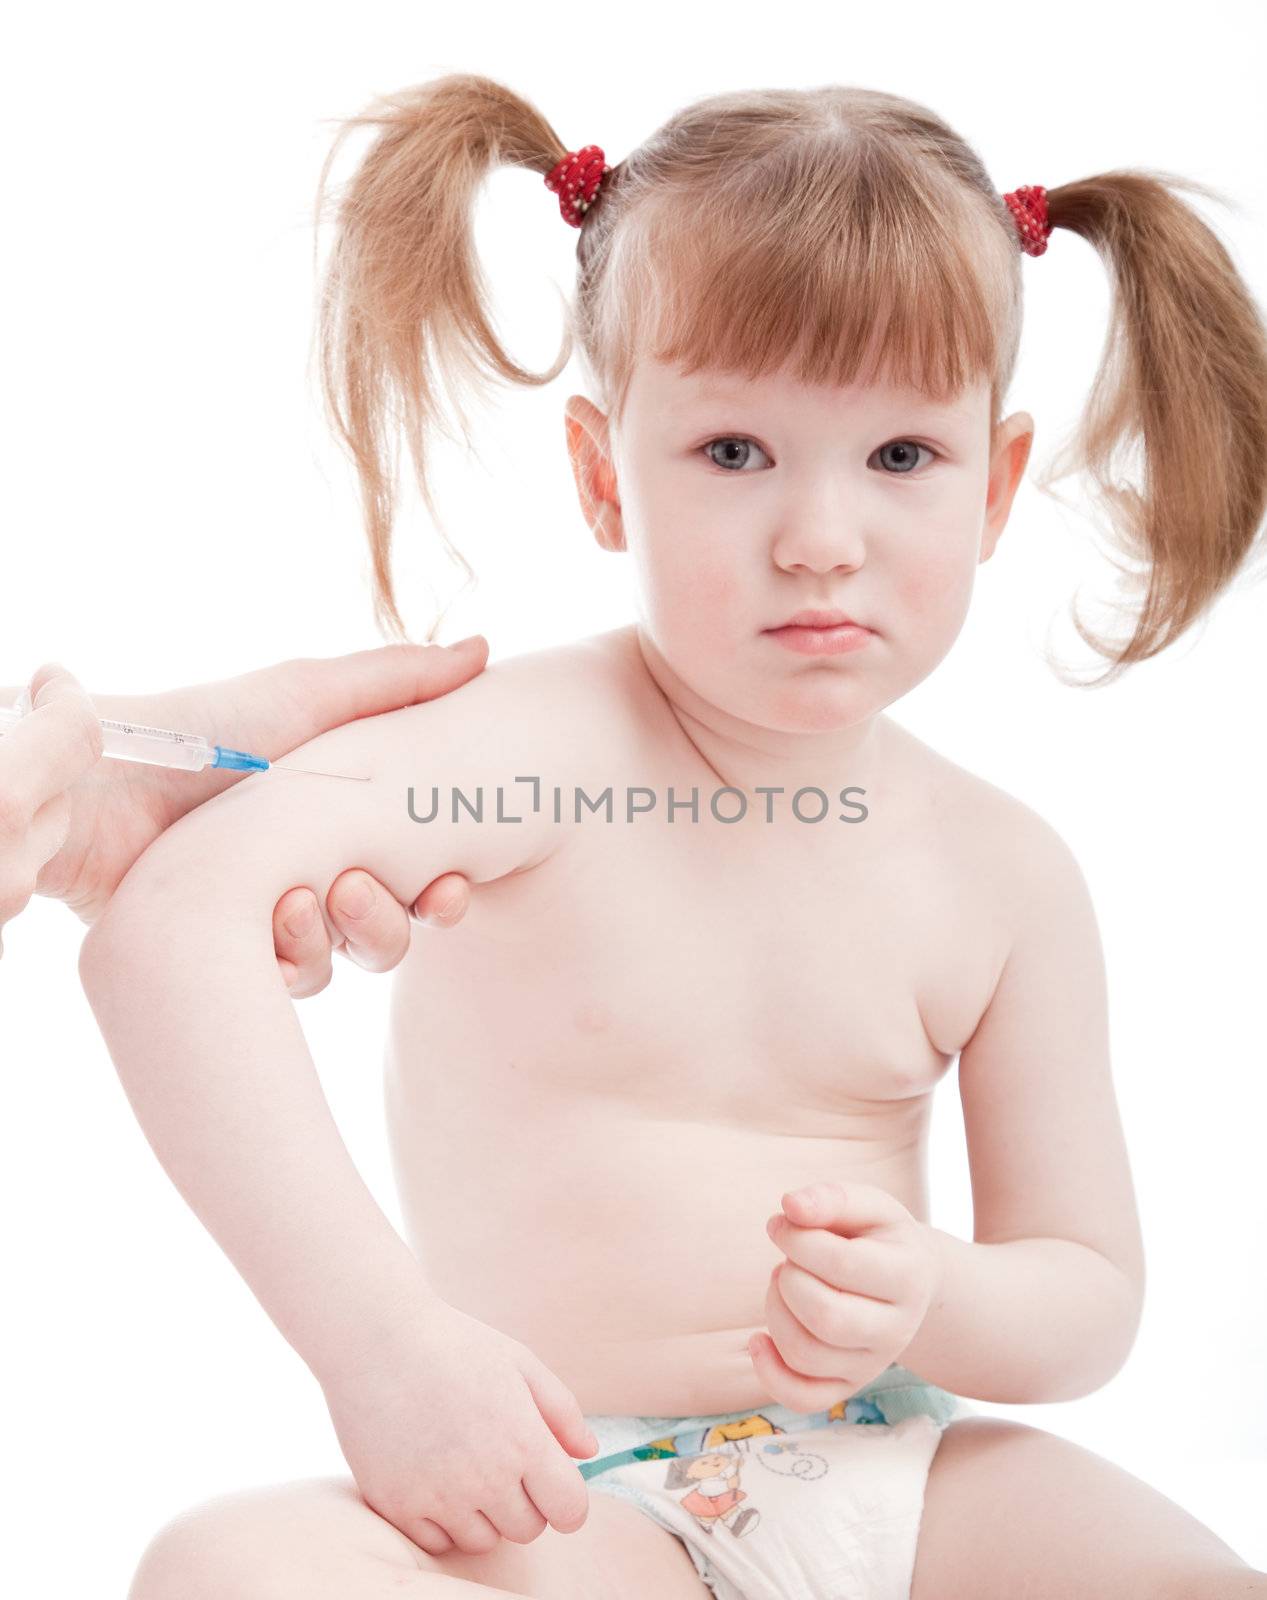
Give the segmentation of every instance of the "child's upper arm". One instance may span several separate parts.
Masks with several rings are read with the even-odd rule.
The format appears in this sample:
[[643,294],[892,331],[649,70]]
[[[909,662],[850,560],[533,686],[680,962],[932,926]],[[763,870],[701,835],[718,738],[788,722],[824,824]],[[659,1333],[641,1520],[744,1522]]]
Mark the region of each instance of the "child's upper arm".
[[[503,808],[524,823],[496,822],[496,788],[524,775],[550,777],[564,738],[575,735],[563,667],[529,657],[489,669],[444,697],[333,729],[291,753],[294,765],[370,777],[366,783],[275,770],[249,777],[175,822],[135,863],[82,943],[80,978],[130,1102],[158,1159],[313,1372],[337,1372],[352,1352],[360,1363],[370,1339],[420,1313],[429,1296],[419,1266],[358,1173],[331,1114],[295,1011],[274,960],[272,909],[281,892],[299,883],[313,887],[321,903],[340,870],[363,865],[404,903],[449,869],[479,883],[506,875],[545,857],[563,836],[551,813]],[[433,824],[410,821],[407,790],[420,790],[416,815],[428,815],[431,786],[484,786],[485,821],[454,820],[446,802]]]
[[959,1079],[973,1192],[975,1240],[989,1243],[1038,1236],[1068,1239],[1089,1246],[1117,1265],[1143,1297],[1144,1255],[1127,1149],[1112,1083],[1104,960],[1096,917],[1085,879],[1070,849],[1045,820],[1018,803],[1007,839],[1012,854],[1012,943],[991,1000],[959,1060]]
[[[288,888],[305,883],[317,892],[319,904],[338,873],[355,865],[372,873],[405,905],[445,871],[462,872],[473,884],[494,880],[542,861],[564,841],[565,824],[553,823],[549,794],[568,749],[566,724],[551,696],[553,668],[548,653],[493,666],[443,697],[333,728],[279,759],[285,765],[350,776],[343,778],[309,776],[277,769],[251,776],[182,817],[149,847],[122,882],[89,940],[106,924],[118,923],[132,906],[148,906],[158,894],[185,901],[193,918],[213,906],[237,914],[268,911]],[[482,822],[461,805],[454,821],[452,790],[483,806]],[[540,777],[541,809],[532,811],[533,786],[515,779]],[[497,787],[503,792],[499,822]]]

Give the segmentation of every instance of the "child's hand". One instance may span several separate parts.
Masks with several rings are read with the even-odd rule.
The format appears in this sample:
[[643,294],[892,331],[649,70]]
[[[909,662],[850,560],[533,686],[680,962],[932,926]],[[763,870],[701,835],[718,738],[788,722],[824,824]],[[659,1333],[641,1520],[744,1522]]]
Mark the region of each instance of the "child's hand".
[[927,1230],[900,1202],[879,1187],[851,1182],[846,1186],[826,1182],[783,1196],[783,1211],[771,1219],[766,1231],[788,1259],[774,1268],[765,1300],[769,1334],[755,1333],[748,1344],[757,1375],[773,1400],[801,1413],[825,1409],[857,1393],[901,1355],[918,1330],[937,1289],[939,1261]]
[[588,1515],[588,1491],[570,1456],[592,1456],[598,1447],[571,1392],[527,1347],[437,1298],[425,1315],[411,1317],[347,1370],[319,1376],[342,1451],[366,1503],[429,1554],[443,1555],[455,1547],[469,1553],[488,1553],[502,1537],[528,1545],[549,1525],[564,1533],[578,1530]]

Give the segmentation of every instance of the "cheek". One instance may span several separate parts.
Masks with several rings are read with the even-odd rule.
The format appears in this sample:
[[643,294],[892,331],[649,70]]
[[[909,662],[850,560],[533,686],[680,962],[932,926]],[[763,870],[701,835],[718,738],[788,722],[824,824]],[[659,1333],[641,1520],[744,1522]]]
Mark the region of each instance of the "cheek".
[[708,606],[717,616],[728,616],[739,597],[740,587],[737,581],[734,557],[723,553],[710,551],[696,557],[689,565],[689,571],[679,575],[691,585],[697,603]]
[[712,546],[705,541],[678,538],[664,543],[650,556],[649,566],[660,609],[671,616],[689,618],[694,628],[717,632],[725,632],[737,616],[742,598],[742,588],[733,551]]
[[973,588],[976,570],[974,552],[959,539],[929,545],[895,575],[895,585],[899,605],[907,620],[924,625],[932,632],[947,626],[958,627],[966,615]]

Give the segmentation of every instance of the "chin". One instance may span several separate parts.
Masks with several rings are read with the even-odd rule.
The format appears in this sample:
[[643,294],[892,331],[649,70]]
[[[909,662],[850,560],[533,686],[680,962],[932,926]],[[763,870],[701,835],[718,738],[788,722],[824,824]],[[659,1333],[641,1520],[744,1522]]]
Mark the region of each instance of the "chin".
[[837,683],[804,684],[771,700],[759,720],[780,731],[823,734],[843,731],[873,716],[881,707],[873,695],[863,690],[855,683]]

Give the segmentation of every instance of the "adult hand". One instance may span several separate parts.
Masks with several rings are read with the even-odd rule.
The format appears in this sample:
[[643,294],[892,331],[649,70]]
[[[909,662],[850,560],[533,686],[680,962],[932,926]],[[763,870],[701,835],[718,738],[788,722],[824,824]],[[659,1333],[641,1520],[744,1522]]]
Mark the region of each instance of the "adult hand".
[[92,702],[76,679],[62,668],[47,668],[38,686],[33,680],[33,709],[0,740],[0,930],[25,907],[34,892],[42,869],[62,851],[71,821],[70,789],[100,761],[102,748],[101,731]]
[[[87,696],[72,675],[55,663],[42,666],[31,681],[32,711],[0,741],[0,926],[23,907],[32,892],[60,899],[88,924],[96,920],[127,870],[151,841],[180,816],[245,776],[212,768],[195,773],[100,758],[99,718],[209,733],[224,744],[276,759],[327,729],[448,693],[484,669],[488,642],[478,635],[455,646],[391,645],[335,658],[298,658],[223,681],[143,697]],[[371,875],[353,868],[332,884],[326,905],[352,959],[376,971],[396,965],[407,947],[410,912],[443,927],[459,921],[469,902],[467,881],[454,873],[436,879],[407,910]],[[329,942],[323,923],[297,938],[284,927],[308,890],[291,890],[279,901],[273,922],[281,969],[296,994],[315,993],[328,979]],[[370,914],[357,917],[354,890],[369,887],[375,902]]]
[[332,946],[326,923],[319,913],[317,896],[309,887],[292,888],[278,902],[272,919],[277,963],[293,998],[307,997],[324,989],[331,979],[334,948],[368,971],[381,972],[395,967],[409,948],[411,917],[431,927],[452,927],[462,919],[469,905],[469,886],[462,874],[450,873],[432,881],[408,910],[371,873],[357,867],[343,872],[330,887],[325,908],[342,937],[342,943]]

